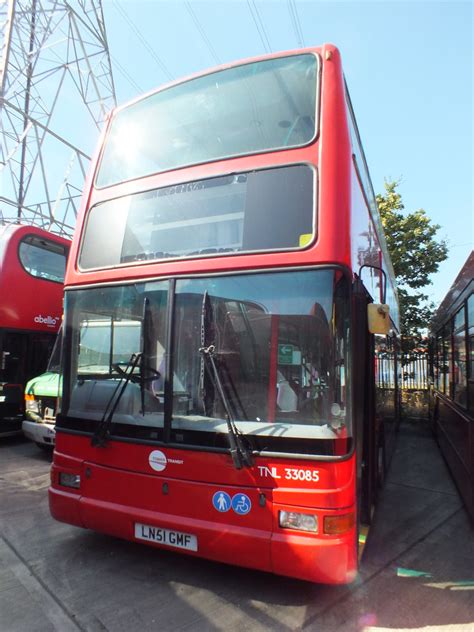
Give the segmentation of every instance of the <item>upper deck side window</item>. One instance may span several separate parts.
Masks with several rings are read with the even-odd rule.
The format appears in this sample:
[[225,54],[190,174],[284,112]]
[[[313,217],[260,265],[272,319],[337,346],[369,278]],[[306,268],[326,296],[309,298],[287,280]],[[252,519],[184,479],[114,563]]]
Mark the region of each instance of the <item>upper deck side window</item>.
[[[472,381],[474,381],[474,294],[471,294],[467,300],[468,322],[468,346],[469,378]],[[474,407],[474,398],[473,400],[473,409]]]
[[468,401],[470,412],[474,414],[474,294],[471,294],[467,300],[467,344],[468,384]]
[[67,256],[67,248],[63,245],[36,235],[28,235],[20,241],[18,253],[19,259],[24,269],[32,276],[45,280],[62,283],[64,282],[65,271]]
[[467,368],[466,345],[466,312],[464,304],[453,317],[453,360],[454,364],[453,379],[453,396],[454,400],[463,407],[467,407]]
[[353,156],[361,183],[371,214],[373,220],[379,233],[383,234],[383,229],[370,176],[355,117],[349,93],[346,85],[346,102],[348,114],[349,131],[350,135]]
[[246,64],[207,74],[160,91],[121,110],[114,116],[105,144],[95,185],[101,188],[121,182],[173,169],[232,157],[306,145],[315,139],[317,132],[317,104],[319,69],[319,58],[314,54],[301,54]]

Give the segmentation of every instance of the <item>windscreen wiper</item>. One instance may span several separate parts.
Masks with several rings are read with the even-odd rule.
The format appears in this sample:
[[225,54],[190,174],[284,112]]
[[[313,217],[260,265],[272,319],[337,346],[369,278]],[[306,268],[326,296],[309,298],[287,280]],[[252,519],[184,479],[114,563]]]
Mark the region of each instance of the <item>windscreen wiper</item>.
[[124,370],[117,364],[112,365],[121,378],[114,390],[105,408],[104,412],[91,440],[92,447],[104,447],[110,435],[110,428],[114,414],[129,382],[136,382],[142,378],[133,374],[138,365],[142,357],[142,352],[132,354]]
[[[253,466],[253,462],[251,450],[244,436],[236,426],[233,413],[221,379],[218,367],[215,359],[216,351],[214,343],[198,348],[214,388],[218,393],[225,410],[231,456],[236,469],[240,469],[244,466],[249,467]],[[202,339],[208,341],[207,331],[209,320],[209,313],[210,307],[208,293],[206,290],[203,297],[202,320],[201,329],[203,334]]]
[[[161,373],[155,369],[144,364],[144,356],[142,352],[133,353],[124,369],[118,364],[113,364],[112,368],[118,373],[121,378],[113,392],[105,408],[103,415],[91,440],[91,445],[95,447],[104,447],[110,436],[110,429],[115,412],[129,382],[139,384],[141,393],[142,407],[143,416],[145,412],[144,405],[144,398],[145,384],[161,377]],[[150,371],[154,374],[149,377],[144,377],[144,370]],[[134,370],[140,365],[140,371],[137,375]]]
[[216,352],[214,344],[207,347],[201,347],[199,351],[204,360],[209,371],[210,376],[214,386],[218,393],[226,413],[226,418],[231,456],[236,469],[241,469],[242,466],[249,467],[253,466],[253,460],[251,450],[246,444],[244,436],[236,426],[228,399],[225,392],[214,357]]

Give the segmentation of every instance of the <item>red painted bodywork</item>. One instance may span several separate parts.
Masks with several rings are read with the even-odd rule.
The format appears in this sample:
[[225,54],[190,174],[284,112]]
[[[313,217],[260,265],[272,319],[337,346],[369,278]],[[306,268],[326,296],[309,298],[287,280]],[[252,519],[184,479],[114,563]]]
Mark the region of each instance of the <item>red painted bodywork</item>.
[[[158,526],[196,535],[200,544],[196,555],[211,559],[318,582],[341,583],[353,579],[357,563],[356,528],[339,537],[291,531],[278,527],[278,512],[282,510],[306,512],[317,516],[322,531],[324,516],[347,513],[355,510],[355,456],[338,463],[257,457],[253,468],[236,470],[229,455],[162,448],[168,460],[165,470],[157,474],[149,465],[149,456],[155,447],[110,441],[105,449],[91,447],[90,437],[80,437],[58,432],[57,437],[50,492],[50,506],[53,517],[58,520],[128,539],[134,539],[134,522]],[[220,513],[212,506],[212,496],[221,490],[232,496],[243,492],[251,499],[252,509],[245,517],[231,511]],[[318,483],[285,480],[286,468],[318,471]],[[78,494],[57,484],[59,471],[81,475],[81,488]],[[168,486],[167,493],[162,490],[165,482]],[[276,479],[270,472],[282,477]]]
[[[209,164],[184,168],[97,190],[93,186],[102,139],[85,190],[66,275],[66,286],[194,274],[330,264],[343,266],[351,274],[357,272],[362,262],[370,263],[379,250],[365,198],[354,194],[354,174],[342,69],[338,50],[332,44],[311,50],[321,57],[321,80],[319,135],[311,145],[301,148],[223,160]],[[230,456],[198,450],[174,450],[158,446],[167,456],[168,464],[162,473],[152,470],[147,459],[154,446],[109,440],[105,448],[91,448],[90,438],[58,431],[49,497],[52,515],[58,520],[133,540],[135,521],[198,535],[199,551],[190,554],[317,582],[344,583],[353,580],[357,571],[357,527],[341,535],[322,534],[324,516],[356,512],[356,454],[337,461],[257,457],[253,468],[236,470]],[[81,272],[78,267],[78,255],[87,209],[98,202],[140,191],[228,173],[292,163],[309,163],[317,169],[317,238],[311,246],[298,252],[250,254],[153,263],[145,262],[109,270]],[[216,491],[245,492],[252,501],[252,511],[244,517],[232,512],[220,513],[212,507],[212,497]],[[315,514],[319,521],[319,534],[292,531],[278,527],[278,512],[283,509]],[[287,468],[318,470],[318,482],[294,481],[263,474],[264,470],[281,474]],[[81,475],[80,489],[76,490],[59,485],[59,472]]]
[[20,241],[28,235],[33,235],[47,239],[68,247],[70,242],[63,238],[36,227],[30,226],[9,224],[0,228],[0,328],[5,329],[56,333],[61,323],[63,292],[63,284],[34,277],[25,270],[18,257],[18,252]]

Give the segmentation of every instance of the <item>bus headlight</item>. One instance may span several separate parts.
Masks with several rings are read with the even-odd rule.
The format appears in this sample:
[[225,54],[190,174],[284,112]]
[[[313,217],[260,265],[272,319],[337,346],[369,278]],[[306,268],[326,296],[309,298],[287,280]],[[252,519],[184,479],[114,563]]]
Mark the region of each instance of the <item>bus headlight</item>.
[[59,485],[71,488],[78,489],[80,488],[80,475],[63,472],[60,471],[58,481],[59,481]]
[[39,401],[35,399],[34,395],[25,395],[25,410],[28,412],[38,413],[39,415],[40,410],[39,405]]
[[318,529],[318,520],[316,515],[300,513],[299,512],[279,511],[279,526],[282,528],[286,528],[290,529],[317,533]]

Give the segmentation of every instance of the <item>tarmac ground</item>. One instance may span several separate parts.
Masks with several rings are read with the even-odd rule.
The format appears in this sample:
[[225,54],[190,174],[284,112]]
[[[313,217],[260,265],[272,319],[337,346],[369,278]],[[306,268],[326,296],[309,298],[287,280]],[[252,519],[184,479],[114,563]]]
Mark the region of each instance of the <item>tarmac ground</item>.
[[404,422],[367,545],[359,577],[352,585],[335,587],[316,585],[254,571],[219,564],[97,534],[53,521],[49,514],[47,496],[51,456],[20,437],[0,440],[0,632],[86,632],[209,631],[281,631],[362,632],[409,631],[474,632],[474,532],[445,464],[425,423]]

